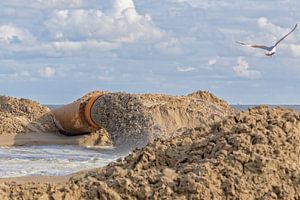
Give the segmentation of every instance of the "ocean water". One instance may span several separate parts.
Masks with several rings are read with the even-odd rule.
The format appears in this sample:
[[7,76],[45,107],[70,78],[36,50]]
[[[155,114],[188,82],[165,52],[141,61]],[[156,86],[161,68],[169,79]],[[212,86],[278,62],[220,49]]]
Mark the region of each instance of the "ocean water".
[[64,105],[44,105],[50,108],[51,110],[62,107]]
[[[300,112],[300,105],[267,105],[272,108],[281,107],[286,108],[293,109],[298,112]],[[247,108],[252,108],[258,105],[230,105],[233,107],[238,110],[239,110],[243,111],[249,109]]]
[[115,160],[123,156],[123,155],[112,150],[93,150],[75,146],[20,146],[18,147],[0,147],[0,177],[5,178],[9,177],[32,176],[42,175],[49,176],[68,175],[82,170],[86,170],[99,167],[102,167]]

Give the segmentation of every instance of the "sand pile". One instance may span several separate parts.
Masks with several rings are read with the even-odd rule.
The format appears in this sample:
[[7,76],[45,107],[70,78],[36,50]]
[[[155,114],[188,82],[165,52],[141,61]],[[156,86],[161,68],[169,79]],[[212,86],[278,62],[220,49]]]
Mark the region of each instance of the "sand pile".
[[67,184],[35,184],[21,185],[14,183],[1,184],[0,194],[1,200],[10,197],[28,199],[44,197],[44,199],[103,199],[241,199],[300,199],[300,113],[281,108],[273,109],[262,106],[230,116],[209,128],[198,127],[191,129],[186,129],[184,134],[168,140],[157,140],[140,150],[136,150],[124,159],[110,164],[104,168],[82,173],[71,178]]
[[[166,139],[179,134],[187,128],[200,127],[198,126],[206,127],[214,122],[219,121],[225,116],[235,112],[228,104],[209,93],[200,91],[186,96],[174,96],[158,94],[140,94],[110,93],[103,91],[94,91],[77,100],[86,101],[92,93],[104,93],[105,95],[98,99],[92,109],[92,115],[99,125],[104,128],[95,133],[81,137],[78,141],[79,145],[98,146],[103,144],[108,145],[114,143],[116,146],[128,149],[132,149],[136,147],[142,147],[157,138]],[[14,134],[30,132],[55,132],[57,129],[54,124],[48,108],[30,100],[7,97],[0,97],[0,134]],[[35,142],[39,139],[35,137]]]
[[138,95],[122,93],[114,93],[106,94],[97,101],[92,108],[92,117],[99,125],[108,131],[116,145],[120,146],[125,144],[131,147],[143,146],[157,138],[166,139],[180,133],[183,129],[201,126],[205,127],[217,121],[220,121],[225,116],[234,112],[235,112],[228,104],[209,93],[200,91],[186,96],[174,96],[158,94],[144,94]]
[[49,108],[48,108],[30,100],[26,99],[19,99],[11,97],[0,96],[0,134],[13,134],[29,132],[52,132],[57,130],[49,113]]
[[206,127],[211,124],[221,120],[226,116],[235,112],[225,101],[219,99],[210,93],[208,92],[199,91],[185,96],[175,96],[151,94],[146,94],[138,96],[145,107],[148,114],[149,112],[155,125],[159,131],[159,135],[164,135],[165,137],[169,137],[169,134],[173,132],[179,131],[184,128],[192,128],[201,126]]
[[207,91],[197,91],[187,95],[189,97],[193,97],[200,101],[207,102],[211,104],[209,105],[213,108],[218,108],[224,110],[229,110],[231,107],[223,100],[215,96],[211,93]]

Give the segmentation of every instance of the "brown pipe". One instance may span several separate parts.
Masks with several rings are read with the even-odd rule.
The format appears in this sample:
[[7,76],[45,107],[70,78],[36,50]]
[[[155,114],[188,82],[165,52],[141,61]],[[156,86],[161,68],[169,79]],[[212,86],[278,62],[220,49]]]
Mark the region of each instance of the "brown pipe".
[[106,92],[102,92],[98,91],[100,92],[95,92],[89,93],[81,98],[72,103],[66,105],[60,108],[56,109],[52,111],[53,118],[56,125],[61,132],[62,133],[68,135],[78,135],[82,134],[89,133],[98,129],[102,128],[94,122],[91,116],[91,109],[95,101],[102,96]]

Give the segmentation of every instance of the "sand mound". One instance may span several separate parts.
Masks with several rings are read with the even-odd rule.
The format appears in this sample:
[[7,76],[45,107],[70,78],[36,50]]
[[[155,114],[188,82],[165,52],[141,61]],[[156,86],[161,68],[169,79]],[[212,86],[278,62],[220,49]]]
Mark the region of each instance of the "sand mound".
[[[219,99],[208,92],[199,91],[187,96],[174,96],[158,94],[140,94],[112,93],[97,91],[94,92],[100,92],[105,94],[95,104],[92,109],[92,117],[106,130],[98,130],[104,134],[93,133],[88,136],[84,136],[80,139],[79,144],[84,145],[110,144],[113,142],[116,146],[128,149],[132,149],[136,147],[142,147],[157,138],[167,139],[181,133],[184,129],[201,126],[206,127],[214,122],[219,121],[225,116],[235,112],[227,103]],[[14,134],[30,132],[55,132],[57,129],[54,124],[48,108],[30,100],[1,96],[0,99],[0,134]],[[81,101],[85,101],[93,92],[79,99]]]
[[231,108],[228,103],[221,99],[215,96],[211,93],[207,91],[197,91],[187,95],[189,97],[193,97],[199,100],[205,101],[210,103],[212,107],[215,105],[217,105],[218,108],[222,108],[224,110],[229,110]]
[[300,113],[280,108],[272,109],[262,106],[230,116],[224,120],[208,128],[197,127],[192,129],[186,129],[184,134],[168,140],[157,140],[140,150],[136,150],[124,159],[110,164],[105,168],[97,169],[74,176],[67,184],[37,184],[19,185],[15,183],[3,184],[0,190],[0,198],[5,199],[9,195],[15,198],[38,198],[42,196],[51,199],[59,199],[65,197],[65,199],[300,199]]
[[41,132],[39,131],[48,132],[52,132],[57,130],[49,113],[49,108],[48,108],[30,100],[26,99],[19,99],[11,97],[0,96],[0,134],[13,134],[29,132]]
[[[173,198],[216,199],[232,198],[247,199],[300,199],[300,114],[290,110],[280,109],[271,110],[266,107],[259,107],[230,117],[213,127],[209,132],[196,128],[186,132],[186,134],[177,137],[169,141],[156,141],[152,144],[147,145],[144,149],[136,151],[122,161],[113,164],[101,170],[87,174],[83,177],[74,178],[72,184],[79,182],[84,185],[91,184],[89,180],[93,180],[94,187],[89,188],[85,187],[86,192],[84,198],[92,198],[89,192],[97,187],[98,197],[109,198],[109,195],[114,195],[120,198],[136,198],[140,199],[154,197],[158,199],[165,198],[175,199]],[[99,192],[107,187],[106,193]]]
[[174,96],[158,94],[144,94],[138,95],[122,93],[113,93],[107,94],[100,98],[94,105],[92,109],[92,114],[93,118],[97,123],[108,131],[117,147],[125,144],[132,148],[133,147],[139,147],[143,146],[157,138],[167,139],[181,132],[185,128],[189,128],[201,126],[205,127],[217,121],[220,121],[225,116],[234,112],[234,110],[225,102],[215,97],[211,94],[207,92],[203,92],[199,91],[191,95],[185,96]]

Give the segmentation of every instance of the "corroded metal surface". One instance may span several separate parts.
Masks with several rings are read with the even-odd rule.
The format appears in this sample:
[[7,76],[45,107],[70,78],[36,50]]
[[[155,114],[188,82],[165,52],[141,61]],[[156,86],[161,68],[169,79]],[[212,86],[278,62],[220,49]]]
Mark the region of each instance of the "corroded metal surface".
[[75,101],[60,108],[53,110],[52,113],[55,123],[58,128],[63,134],[70,135],[76,135],[88,133],[97,130],[101,127],[93,121],[91,114],[91,109],[95,101],[107,92],[98,91],[94,91],[85,95],[81,98]]

